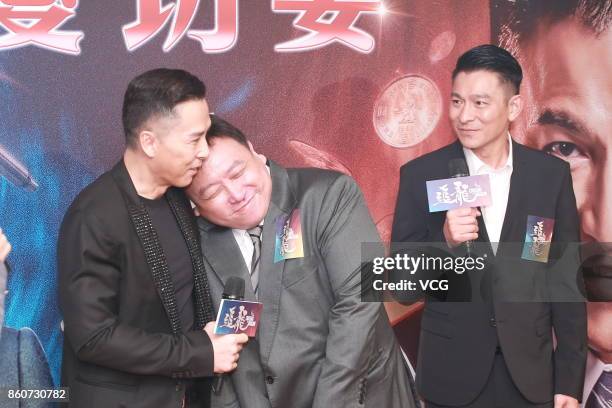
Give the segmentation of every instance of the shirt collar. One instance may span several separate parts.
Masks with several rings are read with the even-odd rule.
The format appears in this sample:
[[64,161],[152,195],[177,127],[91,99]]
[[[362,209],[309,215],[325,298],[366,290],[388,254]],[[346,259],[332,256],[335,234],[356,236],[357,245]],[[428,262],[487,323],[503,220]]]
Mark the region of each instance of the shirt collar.
[[509,151],[507,159],[505,165],[497,169],[494,169],[487,164],[482,161],[472,150],[464,147],[463,150],[469,170],[470,170],[470,174],[474,175],[493,172],[500,172],[500,171],[513,168],[513,157],[512,140],[509,132],[507,138],[509,146]]

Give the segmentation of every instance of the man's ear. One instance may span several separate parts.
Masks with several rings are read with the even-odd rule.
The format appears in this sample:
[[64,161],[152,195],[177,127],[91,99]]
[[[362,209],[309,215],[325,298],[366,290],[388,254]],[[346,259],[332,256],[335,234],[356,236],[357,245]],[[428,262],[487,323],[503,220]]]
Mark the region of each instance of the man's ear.
[[267,163],[267,158],[262,154],[256,153],[251,142],[249,141],[247,141],[249,148],[249,149],[254,156],[256,156],[256,158],[265,164]]
[[138,141],[143,152],[150,158],[155,158],[158,148],[158,142],[157,137],[152,131],[148,130],[141,130],[138,135]]
[[509,110],[509,116],[508,118],[511,123],[513,121],[517,118],[521,112],[523,108],[523,104],[524,104],[522,96],[520,94],[516,94],[511,97],[508,102]]

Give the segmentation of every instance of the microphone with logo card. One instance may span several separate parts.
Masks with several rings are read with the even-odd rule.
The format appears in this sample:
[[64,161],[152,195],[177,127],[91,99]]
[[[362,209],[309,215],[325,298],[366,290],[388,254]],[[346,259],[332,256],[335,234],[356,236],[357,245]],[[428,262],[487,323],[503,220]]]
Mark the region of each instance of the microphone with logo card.
[[[427,181],[426,184],[429,208],[429,212],[436,212],[468,207],[470,208],[491,206],[491,193],[490,180],[488,175],[479,175],[469,176],[468,166],[464,159],[454,159],[449,162],[449,170],[451,178]],[[472,244],[470,240],[464,243],[468,254],[471,254]]]
[[[244,301],[245,280],[239,277],[229,277],[225,284],[221,302],[218,311],[214,333],[219,335],[244,333],[251,337],[255,337],[263,305],[261,302]],[[223,375],[217,375],[213,382],[213,391],[217,394],[221,391],[223,379]]]
[[226,282],[224,289],[223,298],[219,306],[214,334],[237,334],[244,333],[251,337],[255,337],[263,304],[259,302],[249,301],[244,301],[244,279],[236,277],[230,277]]
[[[449,170],[453,173],[451,178],[426,181],[426,185],[428,198],[429,212],[445,211],[457,208],[472,207],[485,207],[491,205],[491,192],[489,175],[481,175],[469,176],[467,172],[467,165],[463,159],[456,159],[449,162]],[[461,166],[454,160],[461,160],[464,166]]]

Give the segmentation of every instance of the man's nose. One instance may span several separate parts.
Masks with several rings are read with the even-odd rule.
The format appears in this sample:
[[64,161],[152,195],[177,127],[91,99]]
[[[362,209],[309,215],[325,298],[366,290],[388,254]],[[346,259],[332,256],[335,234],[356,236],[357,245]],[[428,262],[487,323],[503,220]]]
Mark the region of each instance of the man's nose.
[[467,123],[473,120],[474,118],[474,109],[472,108],[470,103],[464,103],[460,110],[458,117],[459,122],[462,123]]
[[244,190],[240,184],[234,181],[230,181],[232,182],[227,183],[226,188],[228,194],[229,200],[230,203],[233,204],[238,203],[242,201],[244,197]]
[[208,157],[209,153],[209,147],[205,137],[201,137],[200,141],[198,142],[197,151],[197,157],[202,160],[206,159]]

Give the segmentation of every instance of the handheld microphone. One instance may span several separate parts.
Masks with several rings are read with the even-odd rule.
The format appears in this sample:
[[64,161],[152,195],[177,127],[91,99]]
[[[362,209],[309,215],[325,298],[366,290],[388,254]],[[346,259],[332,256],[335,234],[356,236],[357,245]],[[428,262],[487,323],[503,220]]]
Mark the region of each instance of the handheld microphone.
[[[461,158],[456,158],[450,160],[448,164],[449,173],[452,178],[465,177],[469,176],[469,171],[468,166],[465,159]],[[472,256],[472,248],[473,244],[471,240],[465,241],[463,245],[464,245],[468,256]]]
[[[237,300],[242,300],[244,297],[245,286],[245,282],[243,278],[232,276],[226,280],[226,281],[222,295],[222,299]],[[219,394],[222,390],[224,374],[216,374],[213,382],[212,389],[215,394]]]
[[228,278],[225,284],[224,289],[222,296],[223,299],[240,300],[244,299],[245,283],[244,279],[239,277],[231,276],[233,277]]

